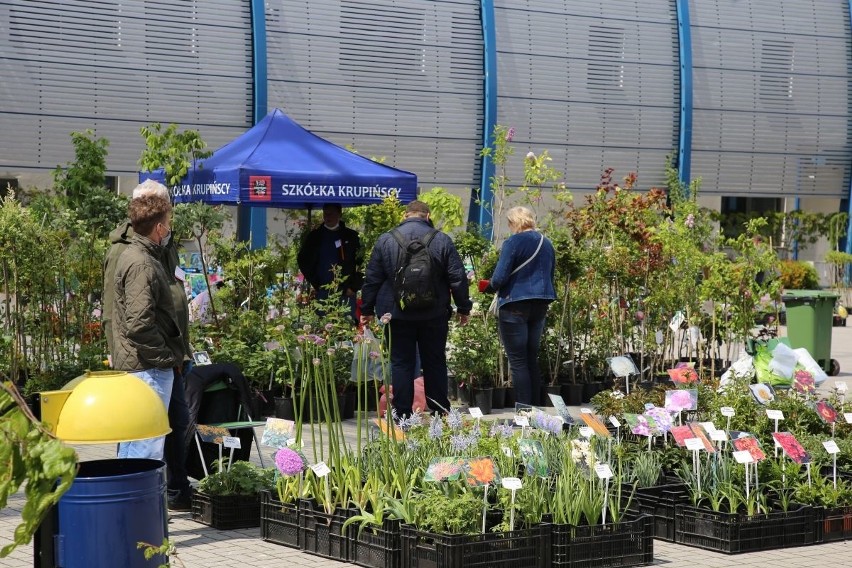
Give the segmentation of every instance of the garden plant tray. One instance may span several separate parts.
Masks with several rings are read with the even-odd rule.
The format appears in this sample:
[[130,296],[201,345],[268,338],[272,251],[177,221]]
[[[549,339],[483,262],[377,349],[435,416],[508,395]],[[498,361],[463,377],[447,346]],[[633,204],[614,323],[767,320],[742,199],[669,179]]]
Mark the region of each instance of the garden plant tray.
[[343,525],[355,510],[337,509],[329,515],[316,501],[301,499],[299,503],[299,548],[310,554],[331,559],[339,560],[344,562],[348,561],[348,545],[349,541],[348,528],[344,532]]
[[386,520],[381,527],[375,526],[368,526],[360,530],[358,526],[353,526],[350,530],[351,539],[349,543],[349,561],[359,566],[370,568],[400,568],[401,532],[401,522],[397,520]]
[[638,515],[616,524],[612,523],[592,526],[576,526],[556,524],[552,525],[552,566],[569,568],[622,568],[645,565],[653,562],[653,541],[654,519],[649,515]]
[[209,495],[199,491],[193,494],[191,515],[193,520],[220,530],[226,530],[256,527],[260,526],[260,494],[248,495]]
[[298,549],[299,545],[299,511],[296,503],[282,503],[269,491],[262,491],[261,496],[260,531],[262,540]]

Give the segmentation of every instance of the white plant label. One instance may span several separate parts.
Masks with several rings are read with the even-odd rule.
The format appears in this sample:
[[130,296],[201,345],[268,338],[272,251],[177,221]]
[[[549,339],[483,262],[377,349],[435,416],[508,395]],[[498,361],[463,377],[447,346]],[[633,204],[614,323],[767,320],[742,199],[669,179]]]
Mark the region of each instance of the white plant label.
[[326,476],[330,473],[330,469],[325,462],[320,462],[310,466],[312,470],[317,476],[321,478]]
[[609,419],[610,423],[616,428],[620,428],[621,424],[615,416],[611,416]]
[[835,382],[835,387],[839,393],[841,393],[845,394],[847,391],[847,383],[845,382]]
[[506,477],[502,479],[502,485],[505,489],[512,490],[518,490],[522,488],[522,482],[520,478],[514,477]]
[[579,428],[579,430],[580,434],[584,437],[589,439],[593,436],[594,432],[592,428],[587,426],[583,426]]
[[769,419],[776,420],[783,420],[784,416],[783,411],[774,409],[766,409],[766,414]]
[[664,335],[662,330],[657,330],[655,333],[655,341],[657,345],[662,345],[664,340]]
[[731,417],[735,416],[735,409],[732,407],[721,407],[720,409],[721,415],[727,417]]
[[513,452],[511,448],[507,446],[501,447],[503,452],[507,457],[512,458],[513,456]]
[[753,459],[751,453],[747,450],[740,451],[736,451],[732,453],[735,460],[740,464],[745,464],[752,463]]
[[582,407],[579,411],[583,414],[592,414],[592,409],[586,407]]
[[483,417],[483,413],[479,407],[470,407],[469,409],[469,413],[472,417],[477,418],[481,418]]
[[681,325],[685,319],[685,317],[682,312],[678,311],[674,315],[669,324],[669,328],[675,333],[679,330]]
[[716,441],[727,441],[728,437],[726,432],[723,430],[714,430],[709,432],[709,436],[711,440]]
[[824,447],[829,454],[836,454],[840,453],[840,449],[837,444],[834,440],[829,440],[822,443]]
[[700,450],[704,450],[705,448],[703,441],[699,438],[689,438],[685,440],[685,445],[688,450],[695,451]]
[[844,417],[847,423],[848,423],[852,424],[852,413],[844,413]]
[[514,419],[515,424],[522,427],[528,427],[529,425],[529,420],[527,416],[515,416]]
[[699,424],[706,430],[709,435],[711,433],[717,430],[713,422],[700,422]]
[[597,464],[595,467],[595,472],[599,478],[604,480],[613,477],[613,473],[609,464]]
[[241,449],[241,442],[239,437],[223,436],[222,439],[224,448],[228,448]]

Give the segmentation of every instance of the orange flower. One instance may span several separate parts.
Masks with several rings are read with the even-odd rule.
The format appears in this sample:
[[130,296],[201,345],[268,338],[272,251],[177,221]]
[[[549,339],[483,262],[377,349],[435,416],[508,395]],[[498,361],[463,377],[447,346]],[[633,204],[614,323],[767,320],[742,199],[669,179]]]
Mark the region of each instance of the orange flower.
[[468,464],[467,481],[469,485],[483,485],[493,483],[495,479],[495,469],[493,461],[489,458],[479,458],[470,460]]

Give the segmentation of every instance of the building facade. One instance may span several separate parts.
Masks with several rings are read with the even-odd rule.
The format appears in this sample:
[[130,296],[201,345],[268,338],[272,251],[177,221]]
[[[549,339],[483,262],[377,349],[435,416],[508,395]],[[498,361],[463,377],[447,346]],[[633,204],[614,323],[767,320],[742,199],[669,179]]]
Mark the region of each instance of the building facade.
[[605,168],[613,167],[617,176],[636,171],[641,189],[662,185],[666,156],[673,156],[684,177],[702,178],[702,196],[719,207],[728,199],[768,198],[786,206],[847,211],[852,168],[850,133],[850,12],[847,0],[265,0],[0,0],[0,66],[4,79],[0,99],[0,180],[21,180],[73,159],[69,132],[90,129],[110,140],[109,169],[114,175],[133,176],[143,144],[138,128],[154,121],[198,129],[212,149],[227,143],[275,106],[318,135],[417,174],[422,188],[441,186],[462,194],[487,188],[491,171],[478,154],[495,124],[514,127],[517,159],[510,163],[508,177],[520,180],[523,154],[547,149],[573,192],[593,190]]

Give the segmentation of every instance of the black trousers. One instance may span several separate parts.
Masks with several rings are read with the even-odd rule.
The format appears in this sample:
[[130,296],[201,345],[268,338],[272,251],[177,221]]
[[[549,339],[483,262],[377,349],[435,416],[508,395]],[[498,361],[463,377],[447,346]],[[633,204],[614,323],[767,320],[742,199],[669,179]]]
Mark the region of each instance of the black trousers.
[[393,405],[399,417],[412,415],[412,408],[414,392],[414,378],[420,374],[416,363],[418,350],[423,374],[426,399],[429,410],[445,413],[449,410],[446,348],[449,320],[448,315],[428,320],[410,320],[392,319],[390,323],[390,342],[393,397]]

